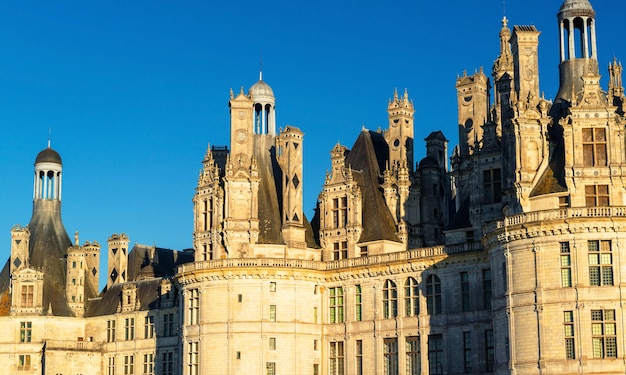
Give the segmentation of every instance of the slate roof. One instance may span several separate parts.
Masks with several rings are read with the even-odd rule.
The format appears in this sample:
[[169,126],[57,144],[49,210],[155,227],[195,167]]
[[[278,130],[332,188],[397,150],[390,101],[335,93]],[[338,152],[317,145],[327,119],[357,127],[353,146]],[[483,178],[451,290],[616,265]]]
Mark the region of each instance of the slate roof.
[[[281,213],[282,201],[282,172],[276,160],[274,137],[265,135],[257,135],[254,149],[260,180],[258,195],[259,223],[259,244],[285,244],[281,229],[282,225]],[[305,230],[305,240],[308,247],[313,248],[319,248],[319,245],[315,241],[312,228],[305,215],[303,213],[303,219]],[[302,182],[302,175],[300,179]]]
[[[110,288],[105,290],[99,298],[88,301],[85,311],[85,317],[108,315],[116,313],[121,301],[122,289],[125,284],[114,284]],[[137,288],[136,293],[137,298],[140,304],[139,310],[149,310],[159,308],[159,302],[161,279],[159,278],[150,279],[133,282]]]
[[389,158],[388,146],[382,134],[364,129],[359,135],[352,148],[346,157],[345,166],[351,168],[354,178],[361,190],[362,195],[363,219],[363,230],[359,243],[381,240],[388,240],[400,242],[396,234],[395,222],[384,200],[380,186],[380,177]]
[[548,194],[568,191],[567,185],[565,181],[564,161],[565,157],[564,147],[562,139],[560,139],[550,155],[549,165],[548,166],[543,173],[538,182],[531,192],[530,197],[538,196]]
[[116,312],[121,300],[122,288],[132,282],[136,287],[136,294],[140,305],[139,310],[147,310],[154,309],[159,307],[160,288],[162,279],[174,276],[177,266],[194,261],[193,251],[187,250],[181,252],[167,249],[136,244],[128,254],[128,283],[113,284],[109,289],[105,287],[99,297],[88,301],[85,312],[85,316],[98,316],[112,314]]

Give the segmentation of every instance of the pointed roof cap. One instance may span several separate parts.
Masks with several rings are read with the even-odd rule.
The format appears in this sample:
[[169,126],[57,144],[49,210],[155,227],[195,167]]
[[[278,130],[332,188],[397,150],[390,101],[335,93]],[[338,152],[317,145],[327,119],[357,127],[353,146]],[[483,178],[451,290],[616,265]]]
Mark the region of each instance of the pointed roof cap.
[[55,163],[61,165],[62,165],[61,157],[60,156],[58,152],[49,147],[47,147],[47,148],[41,151],[37,156],[35,161],[35,165],[39,163]]

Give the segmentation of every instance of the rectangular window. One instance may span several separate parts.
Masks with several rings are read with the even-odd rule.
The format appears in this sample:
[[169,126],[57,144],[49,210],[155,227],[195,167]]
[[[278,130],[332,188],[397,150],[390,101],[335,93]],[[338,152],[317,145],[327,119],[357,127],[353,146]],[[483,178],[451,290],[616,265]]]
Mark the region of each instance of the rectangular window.
[[604,207],[610,205],[609,193],[609,189],[608,185],[585,185],[585,199],[587,207],[597,207],[599,206]]
[[144,320],[144,339],[153,338],[154,336],[154,316],[146,316]]
[[570,203],[569,196],[562,196],[558,198],[558,204],[559,208],[566,208],[570,206]]
[[344,375],[344,341],[338,341],[336,342],[329,342],[329,375]]
[[362,321],[362,292],[361,285],[356,285],[355,288],[355,320],[358,321]]
[[442,335],[428,335],[428,347],[429,375],[443,375],[443,348]]
[[313,317],[314,323],[318,323],[318,307],[313,307]]
[[471,350],[472,352],[471,332],[467,331],[463,333],[463,340],[464,362],[464,373],[473,373],[472,359],[472,355]]
[[169,314],[164,314],[163,317],[163,335],[166,337],[175,336],[174,315],[175,314],[171,313]]
[[125,335],[125,340],[134,340],[135,336],[134,333],[134,329],[135,319],[133,318],[126,318],[125,321],[124,329]]
[[20,342],[24,343],[31,342],[32,338],[32,322],[20,322]]
[[565,353],[566,359],[576,359],[575,353],[574,330],[574,326],[573,311],[564,311],[564,326],[565,348]]
[[337,242],[333,243],[333,260],[347,259],[348,257],[348,251],[347,244],[346,240],[341,242]]
[[270,338],[269,339],[269,349],[272,350],[276,350],[276,338],[272,337]]
[[188,359],[189,375],[199,375],[199,342],[189,342],[188,345]]
[[266,374],[269,375],[276,375],[276,363],[274,362],[266,362]]
[[405,314],[407,317],[411,316],[415,316],[419,315],[419,287],[416,279],[409,277],[405,282]]
[[162,355],[162,375],[173,375],[174,373],[174,363],[173,361],[174,353],[170,351],[168,352],[163,352]]
[[589,271],[590,285],[595,286],[600,286],[613,285],[613,276],[612,257],[611,240],[592,240],[588,242]]
[[420,341],[418,336],[412,336],[410,337],[406,337],[406,343],[405,347],[406,351],[406,363],[405,363],[407,375],[419,375],[421,370],[420,355]]
[[132,355],[126,355],[128,356],[124,356],[124,375],[130,375],[134,374],[134,356]]
[[356,340],[355,354],[356,356],[356,375],[363,375],[363,344],[362,340]]
[[492,293],[492,278],[490,269],[486,269],[482,271],[483,295],[483,309],[491,309]]
[[347,210],[347,197],[342,197],[340,198],[335,198],[332,200],[333,208],[332,206],[333,228],[345,227],[348,221]]
[[270,282],[270,292],[276,292],[276,282]]
[[496,203],[501,202],[502,198],[501,193],[501,170],[498,168],[488,170],[483,170],[483,185],[484,203]]
[[21,288],[21,297],[22,307],[32,307],[34,303],[34,286],[32,285],[22,285]]
[[615,310],[591,310],[592,330],[592,338],[593,358],[617,358],[617,342],[616,331]]
[[29,355],[19,355],[18,358],[18,370],[30,370],[31,366],[31,356]]
[[461,272],[460,276],[461,278],[461,291],[462,311],[470,311],[470,288],[469,277],[468,272]]
[[270,305],[269,316],[269,318],[271,322],[275,322],[276,320],[276,305]]
[[606,132],[604,128],[582,128],[583,152],[583,162],[584,166],[607,166],[607,149]]
[[190,324],[199,324],[199,289],[191,289],[189,292],[190,296],[189,297],[189,320]]
[[315,363],[317,364],[313,364],[313,375],[317,375],[321,374],[319,372],[319,364]]
[[384,375],[398,375],[398,343],[397,338],[385,338],[383,341],[384,367]]
[[493,372],[494,369],[495,359],[494,343],[493,330],[485,330],[485,354],[486,372]]
[[560,242],[560,252],[561,274],[561,287],[572,287],[572,276],[571,259],[569,242]]
[[111,356],[113,357],[108,357],[107,366],[107,375],[115,375],[115,357]]
[[344,314],[343,291],[343,287],[334,287],[329,289],[329,305],[330,319],[330,323],[339,323],[344,322]]
[[152,353],[148,353],[143,355],[143,375],[154,375],[154,354]]
[[368,248],[367,246],[364,246],[360,247],[360,256],[362,257],[366,257],[368,254]]

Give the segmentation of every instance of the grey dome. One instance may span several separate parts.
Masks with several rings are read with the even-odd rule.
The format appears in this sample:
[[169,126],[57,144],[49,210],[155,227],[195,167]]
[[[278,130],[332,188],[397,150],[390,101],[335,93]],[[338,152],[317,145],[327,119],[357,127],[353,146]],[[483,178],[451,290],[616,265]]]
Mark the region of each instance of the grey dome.
[[269,97],[274,98],[274,94],[272,89],[266,82],[261,79],[253,85],[252,85],[250,89],[250,93],[252,94],[253,98],[265,98]]
[[558,14],[559,18],[566,18],[580,16],[595,16],[595,12],[589,0],[565,0],[561,6]]
[[55,163],[61,165],[62,165],[61,157],[60,157],[59,153],[52,149],[53,148],[48,147],[40,152],[39,153],[36,158],[35,163],[35,164],[42,163]]

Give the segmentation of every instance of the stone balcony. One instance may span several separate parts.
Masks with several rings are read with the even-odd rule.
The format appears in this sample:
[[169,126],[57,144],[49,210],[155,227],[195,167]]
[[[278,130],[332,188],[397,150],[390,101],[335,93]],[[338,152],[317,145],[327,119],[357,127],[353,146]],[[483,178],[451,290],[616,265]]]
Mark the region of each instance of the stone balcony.
[[493,231],[511,226],[556,220],[579,219],[583,219],[588,218],[593,219],[602,218],[621,217],[626,218],[626,207],[622,206],[612,207],[587,207],[565,208],[541,211],[537,211],[508,216],[501,220],[488,223],[483,226],[483,233],[487,234]]
[[272,258],[236,258],[202,261],[185,264],[178,268],[178,273],[183,273],[201,270],[210,270],[226,268],[236,268],[245,267],[262,268],[264,267],[279,268],[302,269],[320,271],[347,269],[354,267],[359,267],[386,264],[397,262],[426,259],[433,257],[479,251],[483,249],[481,242],[470,242],[470,243],[451,245],[443,245],[385,254],[380,254],[361,257],[329,261],[319,261],[296,259]]

